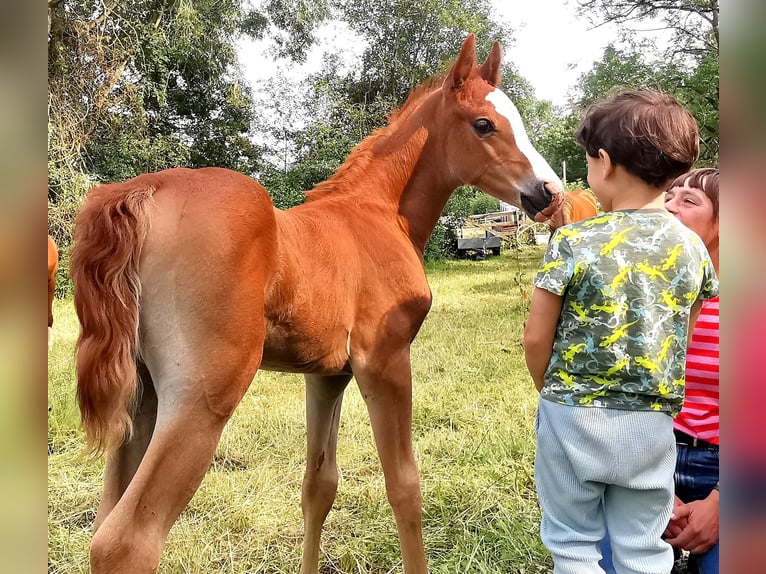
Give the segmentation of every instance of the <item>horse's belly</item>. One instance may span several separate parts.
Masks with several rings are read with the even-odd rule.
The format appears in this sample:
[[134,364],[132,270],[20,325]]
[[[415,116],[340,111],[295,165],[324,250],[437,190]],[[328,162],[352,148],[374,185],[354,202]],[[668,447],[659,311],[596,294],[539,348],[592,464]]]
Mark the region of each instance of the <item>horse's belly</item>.
[[346,372],[350,373],[349,357],[345,342],[341,336],[330,337],[326,340],[314,340],[308,337],[304,338],[292,336],[280,332],[276,329],[270,329],[265,342],[261,369],[273,371],[300,373],[311,373],[328,375]]

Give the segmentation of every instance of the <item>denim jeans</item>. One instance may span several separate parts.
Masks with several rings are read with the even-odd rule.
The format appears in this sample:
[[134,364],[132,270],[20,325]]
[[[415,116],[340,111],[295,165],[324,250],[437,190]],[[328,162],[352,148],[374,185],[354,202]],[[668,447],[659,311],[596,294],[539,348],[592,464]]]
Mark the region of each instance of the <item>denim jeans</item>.
[[[719,450],[678,444],[675,477],[676,494],[684,503],[706,498],[719,479]],[[719,542],[707,552],[700,555],[690,555],[688,566],[689,574],[719,574]],[[607,574],[617,574],[612,562],[611,549],[607,535],[600,545],[603,557],[599,564]]]

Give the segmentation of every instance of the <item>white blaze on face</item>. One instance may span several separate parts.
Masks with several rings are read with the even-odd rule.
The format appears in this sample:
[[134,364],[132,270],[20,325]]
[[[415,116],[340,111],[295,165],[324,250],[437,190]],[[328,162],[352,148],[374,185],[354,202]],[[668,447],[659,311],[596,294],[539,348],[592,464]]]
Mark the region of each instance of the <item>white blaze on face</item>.
[[545,160],[530,142],[519,112],[511,100],[500,89],[495,89],[486,96],[486,100],[494,105],[497,113],[508,119],[514,134],[516,144],[520,151],[527,158],[531,165],[535,176],[544,182],[557,183],[560,188],[562,185],[560,179]]

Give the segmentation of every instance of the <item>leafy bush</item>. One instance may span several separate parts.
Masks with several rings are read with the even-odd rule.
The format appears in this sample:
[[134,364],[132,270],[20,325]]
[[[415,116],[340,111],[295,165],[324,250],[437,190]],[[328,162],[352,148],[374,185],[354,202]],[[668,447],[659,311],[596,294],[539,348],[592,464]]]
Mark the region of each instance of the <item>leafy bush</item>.
[[462,219],[452,216],[447,216],[440,219],[426,245],[424,253],[424,261],[429,262],[440,261],[445,259],[456,258],[457,254],[457,240],[459,236],[459,231],[462,225]]
[[469,207],[469,215],[475,215],[496,212],[500,210],[499,200],[482,192],[477,190],[477,192],[473,199],[470,200]]
[[565,191],[573,191],[583,189],[589,189],[588,182],[581,179],[575,179],[575,180],[564,183],[564,187]]

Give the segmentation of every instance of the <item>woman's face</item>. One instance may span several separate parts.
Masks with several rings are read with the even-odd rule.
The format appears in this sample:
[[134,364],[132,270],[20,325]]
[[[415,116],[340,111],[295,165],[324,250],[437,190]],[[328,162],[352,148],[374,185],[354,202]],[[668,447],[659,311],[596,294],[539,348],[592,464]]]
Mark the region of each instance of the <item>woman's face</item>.
[[666,192],[665,201],[665,208],[676,217],[685,225],[697,233],[702,239],[708,248],[717,245],[719,234],[719,226],[718,219],[713,216],[713,203],[701,189],[688,187],[675,187]]

